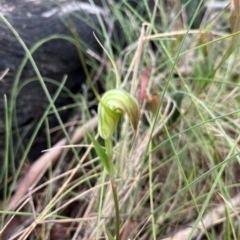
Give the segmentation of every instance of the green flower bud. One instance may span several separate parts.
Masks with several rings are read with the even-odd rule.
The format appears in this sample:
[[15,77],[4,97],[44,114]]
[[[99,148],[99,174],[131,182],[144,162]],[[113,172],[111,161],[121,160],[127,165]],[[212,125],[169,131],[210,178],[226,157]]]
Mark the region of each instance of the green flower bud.
[[130,95],[130,94],[123,90],[115,89],[114,89],[105,93],[102,97],[98,106],[98,112],[99,118],[98,131],[100,135],[103,139],[109,139],[112,135],[116,128],[120,118],[121,118],[124,113],[127,113],[135,130],[136,131],[140,115],[138,102],[137,102],[135,98]]

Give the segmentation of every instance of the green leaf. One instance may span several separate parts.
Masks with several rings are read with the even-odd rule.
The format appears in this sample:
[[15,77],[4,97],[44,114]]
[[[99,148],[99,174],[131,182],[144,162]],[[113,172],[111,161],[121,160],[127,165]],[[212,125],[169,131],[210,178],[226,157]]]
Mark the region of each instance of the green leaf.
[[114,238],[111,234],[107,228],[106,226],[106,232],[108,236],[108,239],[111,240],[116,240]]
[[94,138],[90,133],[86,133],[88,134],[88,136],[93,144],[95,150],[100,160],[105,168],[108,172],[109,174],[110,172],[110,168],[108,159],[107,155],[105,151],[99,143]]

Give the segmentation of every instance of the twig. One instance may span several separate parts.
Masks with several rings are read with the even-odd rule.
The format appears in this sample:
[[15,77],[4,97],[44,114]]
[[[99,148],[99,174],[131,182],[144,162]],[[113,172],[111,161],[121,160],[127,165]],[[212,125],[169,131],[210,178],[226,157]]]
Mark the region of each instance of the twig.
[[9,68],[8,68],[4,70],[0,76],[0,81],[6,76],[9,71]]

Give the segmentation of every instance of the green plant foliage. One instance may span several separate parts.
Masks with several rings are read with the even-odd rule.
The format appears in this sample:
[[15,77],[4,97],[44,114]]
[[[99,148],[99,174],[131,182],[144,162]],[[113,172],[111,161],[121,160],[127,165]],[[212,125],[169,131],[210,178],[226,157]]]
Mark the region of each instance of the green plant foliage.
[[138,124],[140,114],[139,111],[139,107],[137,101],[130,94],[123,90],[115,89],[114,89],[105,93],[101,99],[100,104],[99,102],[98,108],[99,120],[98,129],[100,136],[104,139],[109,139],[112,135],[116,128],[120,118],[121,118],[124,113],[128,113],[127,114],[130,119],[135,131],[136,131]]
[[107,228],[106,227],[106,232],[108,236],[108,239],[111,240],[115,240],[113,236],[111,234]]
[[108,158],[106,153],[103,149],[101,145],[94,139],[90,133],[88,133],[88,137],[89,137],[94,146],[94,148],[100,160],[107,171],[110,172],[110,168]]

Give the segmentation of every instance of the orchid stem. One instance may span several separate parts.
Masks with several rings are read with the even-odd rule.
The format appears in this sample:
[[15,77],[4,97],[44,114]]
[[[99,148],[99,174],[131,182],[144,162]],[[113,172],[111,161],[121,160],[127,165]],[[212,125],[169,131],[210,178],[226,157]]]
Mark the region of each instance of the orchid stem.
[[111,184],[113,196],[115,208],[116,221],[115,226],[116,236],[116,240],[119,240],[120,230],[120,218],[119,203],[118,199],[116,182],[114,176],[114,166],[112,160],[113,155],[112,152],[112,144],[111,139],[106,139],[105,142],[106,151],[110,168],[110,172],[109,170]]

